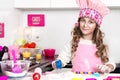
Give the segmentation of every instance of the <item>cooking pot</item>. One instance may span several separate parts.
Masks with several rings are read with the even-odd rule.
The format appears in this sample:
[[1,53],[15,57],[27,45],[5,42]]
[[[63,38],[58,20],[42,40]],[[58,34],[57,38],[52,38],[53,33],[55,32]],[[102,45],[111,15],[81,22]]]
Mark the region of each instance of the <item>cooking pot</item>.
[[45,57],[54,57],[55,53],[56,50],[54,49],[49,49],[51,48],[47,49],[44,49],[42,52]]

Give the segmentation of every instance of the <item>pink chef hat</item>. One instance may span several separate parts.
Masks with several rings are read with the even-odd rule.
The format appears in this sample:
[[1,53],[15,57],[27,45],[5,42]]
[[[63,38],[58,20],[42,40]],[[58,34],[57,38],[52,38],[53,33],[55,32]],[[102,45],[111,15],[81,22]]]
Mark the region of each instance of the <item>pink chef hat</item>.
[[76,0],[77,3],[80,8],[79,18],[82,17],[89,17],[95,20],[98,25],[100,25],[102,22],[102,18],[109,13],[109,9],[106,7],[104,3],[103,3],[99,0]]

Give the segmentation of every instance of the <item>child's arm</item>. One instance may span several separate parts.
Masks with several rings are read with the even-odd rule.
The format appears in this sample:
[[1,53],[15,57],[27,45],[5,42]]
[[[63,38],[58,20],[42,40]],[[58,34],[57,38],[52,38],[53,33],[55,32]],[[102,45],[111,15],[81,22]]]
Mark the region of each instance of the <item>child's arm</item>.
[[[66,44],[68,45],[65,45],[63,49],[59,54],[57,58],[57,60],[61,60],[62,64],[62,68],[63,67],[68,63],[70,62],[71,58],[71,51],[70,44]],[[52,67],[55,68],[56,68],[55,62],[56,60],[52,62]]]

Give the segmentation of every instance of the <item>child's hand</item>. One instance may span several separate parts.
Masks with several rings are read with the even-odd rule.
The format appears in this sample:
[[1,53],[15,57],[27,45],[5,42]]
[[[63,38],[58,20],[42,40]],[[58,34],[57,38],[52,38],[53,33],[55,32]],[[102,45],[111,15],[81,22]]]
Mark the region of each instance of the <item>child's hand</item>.
[[55,69],[56,69],[56,65],[54,60],[52,63],[52,68]]
[[58,68],[56,69],[61,69],[63,65],[61,61],[62,60],[57,60],[52,62],[52,66],[54,69]]
[[109,65],[105,64],[103,65],[99,65],[98,67],[98,71],[102,73],[108,73],[112,71],[112,69]]

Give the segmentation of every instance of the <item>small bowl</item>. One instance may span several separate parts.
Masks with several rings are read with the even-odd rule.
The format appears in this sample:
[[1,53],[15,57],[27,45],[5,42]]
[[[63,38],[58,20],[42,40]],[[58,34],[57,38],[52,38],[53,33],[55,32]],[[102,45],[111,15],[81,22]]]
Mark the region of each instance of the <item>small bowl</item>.
[[57,50],[53,49],[49,48],[51,49],[44,49],[42,52],[45,57],[54,57],[55,55],[55,51]]
[[17,61],[17,65],[21,67],[22,71],[21,69],[22,72],[18,73],[14,73],[12,70],[14,66],[14,64],[13,60],[4,60],[6,61],[2,61],[1,64],[1,69],[4,75],[8,76],[9,77],[22,77],[26,75],[28,71],[30,64],[31,61],[23,60],[19,60]]

